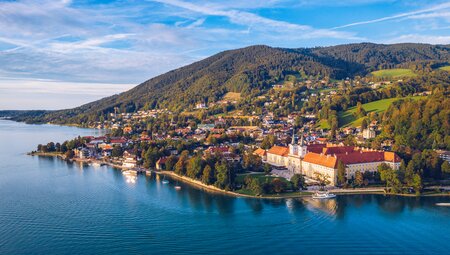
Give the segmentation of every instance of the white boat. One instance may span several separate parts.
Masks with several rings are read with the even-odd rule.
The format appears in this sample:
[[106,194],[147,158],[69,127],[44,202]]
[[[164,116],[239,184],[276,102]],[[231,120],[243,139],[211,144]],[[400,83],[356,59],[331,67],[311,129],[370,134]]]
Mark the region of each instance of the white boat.
[[180,190],[181,188],[181,186],[177,186],[179,185],[175,186],[175,188],[176,190]]
[[100,163],[96,162],[95,162],[91,164],[95,167],[99,167],[102,165]]
[[446,207],[450,206],[450,203],[436,203],[437,206],[446,206]]
[[162,181],[162,184],[168,184],[169,182],[169,181],[165,179],[165,174]]
[[312,198],[317,199],[327,199],[334,198],[337,196],[334,194],[330,193],[327,191],[325,192],[316,192],[312,197]]

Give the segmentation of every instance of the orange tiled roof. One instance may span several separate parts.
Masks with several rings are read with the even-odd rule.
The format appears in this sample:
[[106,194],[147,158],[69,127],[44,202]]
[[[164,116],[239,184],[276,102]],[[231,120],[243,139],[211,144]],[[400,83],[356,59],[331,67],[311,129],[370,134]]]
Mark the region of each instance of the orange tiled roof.
[[326,155],[310,152],[305,155],[304,160],[306,162],[315,164],[331,168],[336,168],[337,166],[337,158],[333,157],[335,156]]
[[254,153],[255,154],[261,156],[265,156],[266,154],[266,150],[262,149],[263,148],[259,148],[255,150]]
[[289,151],[288,147],[278,146],[274,146],[268,150],[267,153],[273,154],[281,156],[287,156],[289,152]]
[[396,163],[400,163],[401,162],[401,158],[398,155],[393,152],[384,152],[384,157],[385,161],[394,162],[394,158]]
[[350,153],[354,152],[354,146],[335,146],[331,147],[327,147],[323,148],[323,154],[329,154],[327,155],[337,154]]

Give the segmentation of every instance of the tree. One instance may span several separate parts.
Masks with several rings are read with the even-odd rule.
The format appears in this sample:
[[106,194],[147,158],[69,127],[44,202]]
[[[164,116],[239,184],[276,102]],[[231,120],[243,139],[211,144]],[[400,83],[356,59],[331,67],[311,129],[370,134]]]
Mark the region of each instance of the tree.
[[74,150],[67,150],[65,153],[65,157],[68,159],[72,159],[75,155],[76,154],[72,151]]
[[421,191],[422,191],[423,187],[422,179],[419,174],[414,174],[412,182],[412,185],[411,185],[415,191],[416,195],[420,195]]
[[329,185],[331,183],[330,178],[331,177],[327,174],[324,175],[324,174],[317,172],[314,173],[315,178],[319,183],[320,188],[321,186],[321,190],[323,190],[325,186]]
[[361,123],[361,130],[364,130],[368,128],[368,123],[367,118],[364,118]]
[[202,178],[202,182],[208,185],[214,183],[214,173],[212,169],[209,165],[206,165],[204,169],[203,168]]
[[250,171],[260,171],[260,169],[262,165],[262,161],[260,157],[251,153],[245,153],[243,156],[243,160],[242,165],[245,170]]
[[391,190],[395,193],[399,193],[400,192],[402,188],[402,184],[399,178],[398,173],[399,172],[395,171],[385,163],[383,163],[378,166],[378,170],[380,173],[381,181],[385,182],[386,184],[386,188],[388,191]]
[[195,156],[188,160],[186,168],[186,172],[187,176],[191,178],[196,179],[200,177],[202,173],[202,158],[199,156]]
[[346,182],[346,171],[344,163],[340,160],[338,161],[337,176],[337,180],[339,185],[344,185]]
[[253,178],[249,176],[247,176],[248,178],[246,181],[246,187],[256,195],[260,195],[263,193],[263,189],[261,184],[258,178]]
[[446,174],[450,174],[450,163],[448,161],[444,161],[441,166],[441,169],[442,173]]
[[267,163],[265,163],[263,169],[264,169],[264,173],[266,174],[270,174],[271,170],[271,166]]
[[284,192],[282,191],[286,190],[287,184],[279,178],[276,178],[271,181],[271,182],[274,192],[279,193]]
[[111,155],[113,157],[121,157],[123,155],[123,151],[121,146],[115,145],[112,150]]
[[268,135],[264,137],[262,142],[261,143],[261,148],[266,149],[268,149],[274,146],[276,140],[275,136],[271,135]]
[[176,156],[172,155],[167,158],[165,166],[166,170],[172,171],[173,169],[174,171],[174,168],[177,162],[177,160]]
[[296,190],[302,190],[306,187],[305,183],[305,179],[303,175],[301,174],[294,174],[291,178],[292,185],[295,191]]
[[154,167],[157,161],[160,156],[157,148],[155,147],[149,147],[144,155],[144,167],[147,168]]
[[225,162],[217,162],[215,166],[216,174],[216,179],[215,186],[222,189],[227,189],[227,190],[231,189],[231,181],[230,170],[227,163]]
[[187,156],[183,155],[181,155],[178,161],[175,166],[175,173],[181,175],[185,175],[186,171],[186,164]]
[[360,187],[364,185],[364,178],[362,172],[358,171],[356,171],[355,174],[355,178],[354,182],[356,186]]

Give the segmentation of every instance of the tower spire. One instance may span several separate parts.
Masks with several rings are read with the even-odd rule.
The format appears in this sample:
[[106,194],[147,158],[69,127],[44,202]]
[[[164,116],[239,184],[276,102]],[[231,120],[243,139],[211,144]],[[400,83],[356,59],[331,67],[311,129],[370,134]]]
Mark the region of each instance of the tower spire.
[[292,141],[291,144],[294,145],[295,143],[295,127],[293,127],[292,137]]
[[300,146],[304,146],[304,134],[302,130],[301,135]]

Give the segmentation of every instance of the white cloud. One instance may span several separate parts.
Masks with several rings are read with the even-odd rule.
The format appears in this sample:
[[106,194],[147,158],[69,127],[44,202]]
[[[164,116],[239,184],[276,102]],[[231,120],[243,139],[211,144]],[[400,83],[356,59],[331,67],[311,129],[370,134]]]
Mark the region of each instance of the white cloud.
[[383,43],[419,43],[438,44],[450,44],[450,36],[429,35],[413,34],[405,34],[407,35],[402,35],[392,38],[383,41]]
[[420,13],[421,14],[426,13],[430,14],[430,12],[439,11],[450,8],[450,2],[445,3],[436,5],[423,9],[415,11],[407,12],[381,18],[364,21],[356,22],[344,25],[334,27],[331,29],[338,29],[350,27],[363,25],[381,22],[386,21],[393,20],[410,17],[414,17],[418,18]]

